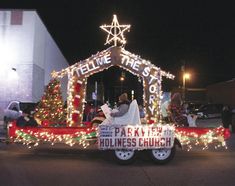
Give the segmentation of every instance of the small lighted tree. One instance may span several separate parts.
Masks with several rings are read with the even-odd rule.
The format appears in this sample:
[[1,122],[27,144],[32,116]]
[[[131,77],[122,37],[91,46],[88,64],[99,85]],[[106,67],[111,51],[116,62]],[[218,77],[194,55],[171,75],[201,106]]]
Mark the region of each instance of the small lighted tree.
[[59,80],[57,79],[52,79],[46,87],[44,94],[37,107],[36,106],[35,118],[36,118],[41,121],[44,121],[56,123],[65,121],[66,117],[66,111],[63,107],[63,101],[61,93],[61,85]]

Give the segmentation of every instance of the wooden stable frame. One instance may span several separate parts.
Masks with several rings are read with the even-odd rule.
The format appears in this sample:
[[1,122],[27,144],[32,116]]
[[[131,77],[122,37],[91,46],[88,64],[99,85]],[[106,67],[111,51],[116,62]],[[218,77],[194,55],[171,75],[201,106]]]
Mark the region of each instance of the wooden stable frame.
[[160,117],[160,109],[162,90],[161,91],[162,76],[170,79],[174,79],[174,75],[164,71],[154,65],[148,61],[143,59],[138,56],[131,53],[127,51],[121,47],[114,46],[96,54],[85,60],[78,62],[71,66],[58,72],[53,72],[52,75],[53,78],[63,78],[66,74],[68,77],[68,86],[67,90],[68,96],[67,102],[68,106],[67,111],[68,114],[67,119],[68,126],[76,126],[80,124],[82,120],[85,99],[86,91],[87,78],[92,75],[96,73],[100,72],[113,66],[117,66],[141,78],[143,83],[144,93],[143,97],[146,115],[146,121],[153,120],[158,123]]

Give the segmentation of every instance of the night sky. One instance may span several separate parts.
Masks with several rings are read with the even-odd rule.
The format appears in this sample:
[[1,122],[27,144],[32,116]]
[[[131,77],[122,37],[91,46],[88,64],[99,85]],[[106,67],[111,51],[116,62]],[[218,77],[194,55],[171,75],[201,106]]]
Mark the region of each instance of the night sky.
[[235,78],[235,4],[229,3],[209,1],[186,1],[183,3],[179,1],[150,1],[146,0],[138,1],[127,1],[115,0],[99,1],[95,0],[73,1],[53,1],[55,4],[20,1],[19,0],[5,3],[0,2],[0,8],[13,8],[36,9],[39,15],[69,63],[73,64],[109,47],[104,45],[107,35],[98,27],[103,24],[110,24],[112,21],[113,13],[117,15],[120,24],[131,24],[131,30],[125,34],[127,41],[125,49],[146,59],[165,70],[175,74],[176,78],[173,82],[172,86],[177,86],[180,82],[180,73],[181,65],[185,63],[187,69],[192,75],[192,79],[187,84],[188,87],[205,87],[210,84]]

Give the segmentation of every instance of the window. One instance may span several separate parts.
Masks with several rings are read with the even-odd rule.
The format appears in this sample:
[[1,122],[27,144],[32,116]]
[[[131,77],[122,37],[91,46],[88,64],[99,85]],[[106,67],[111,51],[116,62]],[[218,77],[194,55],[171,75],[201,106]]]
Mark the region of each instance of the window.
[[16,103],[12,103],[9,107],[9,110],[18,111],[19,111],[18,105]]
[[23,15],[23,11],[21,10],[14,10],[12,11],[11,12],[11,25],[22,25]]

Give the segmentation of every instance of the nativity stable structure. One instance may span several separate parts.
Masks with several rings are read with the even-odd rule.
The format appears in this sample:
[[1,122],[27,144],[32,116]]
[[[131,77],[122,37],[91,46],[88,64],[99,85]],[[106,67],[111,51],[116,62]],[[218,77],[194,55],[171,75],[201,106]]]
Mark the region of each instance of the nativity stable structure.
[[103,25],[100,27],[108,33],[106,44],[115,43],[111,47],[96,54],[84,60],[78,62],[73,65],[59,71],[58,72],[54,71],[52,73],[52,78],[62,78],[66,76],[68,77],[68,81],[67,92],[68,95],[67,100],[67,126],[76,126],[80,125],[82,121],[85,99],[86,94],[87,78],[92,75],[96,73],[100,72],[113,66],[117,66],[137,76],[142,79],[144,92],[143,99],[146,115],[146,119],[148,123],[151,119],[155,122],[159,122],[160,118],[160,108],[162,93],[161,85],[162,83],[162,78],[165,77],[170,79],[174,79],[174,75],[162,70],[147,60],[143,59],[139,56],[131,53],[125,50],[123,46],[117,46],[117,43],[125,44],[126,42],[125,38],[123,33],[130,28],[130,25],[119,25],[116,15],[113,16],[113,21],[111,25]]

